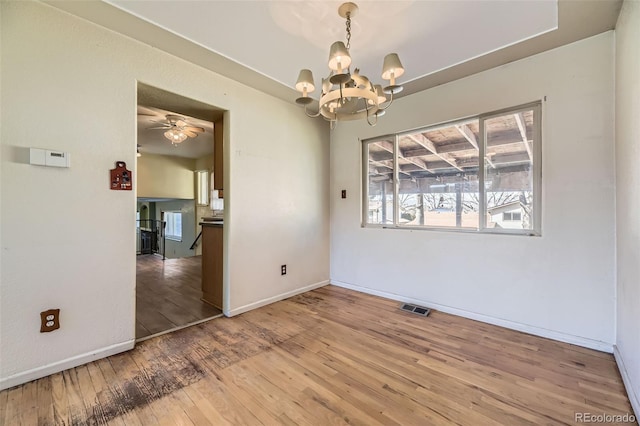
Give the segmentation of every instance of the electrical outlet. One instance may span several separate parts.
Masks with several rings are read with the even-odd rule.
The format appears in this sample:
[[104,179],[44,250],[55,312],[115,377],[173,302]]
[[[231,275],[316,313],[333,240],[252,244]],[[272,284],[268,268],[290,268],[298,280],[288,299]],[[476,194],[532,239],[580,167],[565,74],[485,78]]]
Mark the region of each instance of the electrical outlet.
[[341,192],[341,198],[346,199],[347,197],[346,192],[347,191],[343,189]]
[[40,332],[42,333],[46,332],[50,332],[60,328],[59,317],[60,309],[51,309],[40,313],[41,319],[41,325]]
[[287,271],[287,266],[285,265],[281,265],[281,275],[286,275]]

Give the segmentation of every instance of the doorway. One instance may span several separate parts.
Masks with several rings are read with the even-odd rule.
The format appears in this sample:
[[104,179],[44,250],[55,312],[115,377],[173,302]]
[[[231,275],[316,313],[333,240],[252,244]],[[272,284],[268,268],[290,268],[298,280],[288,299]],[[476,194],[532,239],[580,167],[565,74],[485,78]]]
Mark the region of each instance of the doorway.
[[221,306],[214,306],[203,299],[202,273],[215,259],[208,259],[203,262],[202,251],[201,223],[217,216],[222,218],[224,205],[214,192],[213,176],[216,144],[222,144],[221,128],[214,131],[218,123],[222,126],[223,110],[138,82],[137,131],[137,148],[136,187],[137,193],[136,216],[136,341],[141,340],[221,316]]

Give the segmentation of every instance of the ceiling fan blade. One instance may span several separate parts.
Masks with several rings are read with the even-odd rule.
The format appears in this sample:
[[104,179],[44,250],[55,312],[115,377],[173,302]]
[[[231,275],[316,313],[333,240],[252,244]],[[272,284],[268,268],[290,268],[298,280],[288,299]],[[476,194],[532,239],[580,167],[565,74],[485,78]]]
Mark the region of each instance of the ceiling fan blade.
[[159,126],[157,127],[151,127],[147,128],[147,130],[151,130],[158,129],[167,130],[173,128],[170,126]]
[[198,134],[187,129],[182,129],[183,133],[192,138],[195,138],[197,135]]
[[167,116],[166,114],[166,120],[170,123],[175,124],[179,121],[184,121],[184,117],[177,115],[172,114],[168,114]]
[[157,117],[161,115],[160,114],[154,111],[154,110],[144,106],[138,105],[137,112],[138,115],[147,116],[153,116]]
[[189,126],[187,126],[182,129],[187,130],[192,132],[201,133],[202,133],[206,130],[205,129],[201,127]]

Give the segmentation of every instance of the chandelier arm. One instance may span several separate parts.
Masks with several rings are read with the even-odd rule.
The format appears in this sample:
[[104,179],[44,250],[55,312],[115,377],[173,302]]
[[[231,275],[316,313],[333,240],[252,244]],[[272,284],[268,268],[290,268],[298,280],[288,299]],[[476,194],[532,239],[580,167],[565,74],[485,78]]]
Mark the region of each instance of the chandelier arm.
[[375,117],[375,121],[372,123],[369,118],[370,117],[369,110],[368,101],[367,103],[365,99],[365,103],[366,119],[368,124],[372,127],[374,127],[377,123],[378,116],[376,111]]
[[378,108],[383,111],[387,109],[393,102],[393,93],[392,91],[389,102],[386,106],[382,107]]
[[305,104],[304,109],[305,113],[308,117],[313,118],[315,118],[319,116],[320,114],[320,110],[315,114],[309,114],[308,109],[307,111],[307,107]]

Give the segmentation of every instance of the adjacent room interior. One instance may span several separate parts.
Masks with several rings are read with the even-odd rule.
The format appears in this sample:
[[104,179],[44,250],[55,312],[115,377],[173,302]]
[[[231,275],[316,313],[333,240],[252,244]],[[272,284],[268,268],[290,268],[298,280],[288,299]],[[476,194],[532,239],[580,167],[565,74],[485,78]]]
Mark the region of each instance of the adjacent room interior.
[[[214,173],[215,155],[221,156],[223,111],[214,107],[138,82],[137,134],[136,153],[137,158],[136,195],[136,341],[217,317],[222,315],[222,288],[219,282],[215,299],[211,300],[203,272],[203,262],[204,228],[215,222],[217,226],[223,226],[224,208],[221,173]],[[222,246],[213,251],[210,243],[205,250],[209,263],[222,264]]]
[[523,424],[636,423],[640,410],[640,195],[640,128],[640,3],[636,0],[501,2],[490,1],[302,2],[108,2],[2,1],[0,8],[0,424]]

